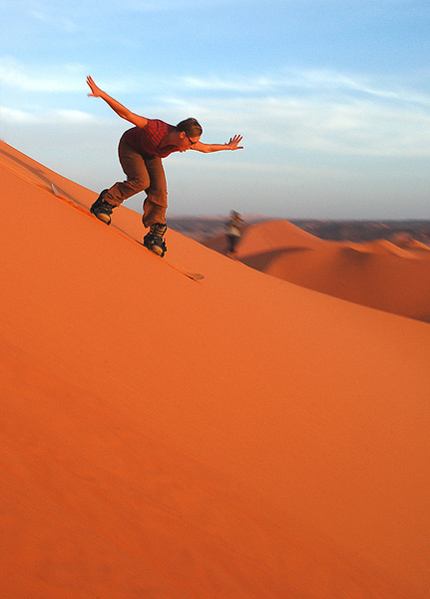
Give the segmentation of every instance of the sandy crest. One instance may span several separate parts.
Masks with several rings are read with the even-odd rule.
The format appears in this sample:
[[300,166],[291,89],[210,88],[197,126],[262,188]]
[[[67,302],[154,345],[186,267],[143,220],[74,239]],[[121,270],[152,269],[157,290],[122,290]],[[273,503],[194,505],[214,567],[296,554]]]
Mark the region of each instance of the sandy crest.
[[154,597],[179,598],[350,598],[425,599],[430,583],[428,564],[429,368],[430,330],[427,324],[339,300],[254,271],[169,230],[167,261],[206,275],[204,282],[194,283],[115,231],[117,227],[139,241],[143,233],[139,215],[123,207],[114,212],[113,226],[107,227],[54,195],[51,184],[64,196],[88,208],[96,195],[52,172],[2,143],[0,147],[0,186],[3,192],[0,273],[3,287],[0,324],[1,464],[0,533],[2,542],[0,596],[6,598]]

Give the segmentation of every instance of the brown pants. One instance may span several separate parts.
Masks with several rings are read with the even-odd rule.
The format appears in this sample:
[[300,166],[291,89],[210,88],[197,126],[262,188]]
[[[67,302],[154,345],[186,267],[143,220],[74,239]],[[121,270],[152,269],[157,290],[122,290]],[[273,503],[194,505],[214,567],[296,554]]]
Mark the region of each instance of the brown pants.
[[131,147],[128,143],[121,139],[119,145],[119,159],[127,180],[123,182],[117,182],[108,190],[103,199],[114,206],[118,206],[126,199],[142,191],[146,191],[147,196],[143,205],[143,215],[142,219],[144,226],[148,227],[156,223],[165,224],[166,220],[167,200],[167,183],[161,158],[157,157],[148,158],[144,157]]

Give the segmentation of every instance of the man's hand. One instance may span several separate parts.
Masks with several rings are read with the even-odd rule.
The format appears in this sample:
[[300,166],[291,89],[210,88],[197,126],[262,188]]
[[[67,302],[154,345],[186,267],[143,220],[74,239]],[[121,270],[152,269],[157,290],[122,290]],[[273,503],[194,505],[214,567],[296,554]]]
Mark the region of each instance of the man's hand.
[[243,149],[243,146],[239,146],[239,144],[242,140],[244,136],[239,135],[235,135],[232,139],[231,137],[229,141],[226,145],[230,148],[229,149],[233,151],[239,149]]
[[88,93],[89,98],[90,97],[101,97],[103,93],[101,89],[95,84],[91,76],[87,76],[87,83],[91,89],[92,93]]

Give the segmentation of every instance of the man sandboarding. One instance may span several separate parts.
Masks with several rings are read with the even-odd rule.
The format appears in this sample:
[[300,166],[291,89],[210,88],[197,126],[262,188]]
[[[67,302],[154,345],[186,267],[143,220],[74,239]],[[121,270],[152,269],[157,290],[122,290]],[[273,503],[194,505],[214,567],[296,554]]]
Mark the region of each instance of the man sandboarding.
[[204,153],[210,153],[225,150],[233,150],[242,149],[241,142],[242,136],[236,135],[224,144],[205,144],[200,141],[203,129],[194,117],[186,119],[174,126],[159,120],[150,119],[134,114],[99,88],[89,75],[87,82],[91,90],[88,96],[101,98],[122,118],[132,123],[134,127],[126,131],[122,136],[119,143],[119,159],[127,180],[118,182],[108,189],[103,190],[97,200],[91,207],[91,212],[109,226],[113,209],[118,206],[126,199],[142,191],[147,192],[143,207],[143,225],[150,228],[143,241],[146,247],[162,257],[167,250],[164,237],[166,231],[167,185],[162,159],[174,152],[184,152],[191,149]]

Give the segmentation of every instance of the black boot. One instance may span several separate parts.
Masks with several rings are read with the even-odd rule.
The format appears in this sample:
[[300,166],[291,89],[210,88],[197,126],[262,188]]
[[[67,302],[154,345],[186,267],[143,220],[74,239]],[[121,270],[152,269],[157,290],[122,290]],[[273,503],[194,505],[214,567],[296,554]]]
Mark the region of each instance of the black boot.
[[90,212],[96,216],[100,220],[104,222],[109,226],[111,222],[111,216],[112,212],[115,207],[108,203],[107,201],[103,200],[103,196],[107,193],[107,189],[101,192],[97,200],[93,204],[90,209]]
[[150,230],[148,234],[144,238],[143,243],[145,247],[146,247],[161,257],[163,257],[167,251],[167,247],[163,237],[167,229],[167,224],[162,224],[157,223],[150,226]]

